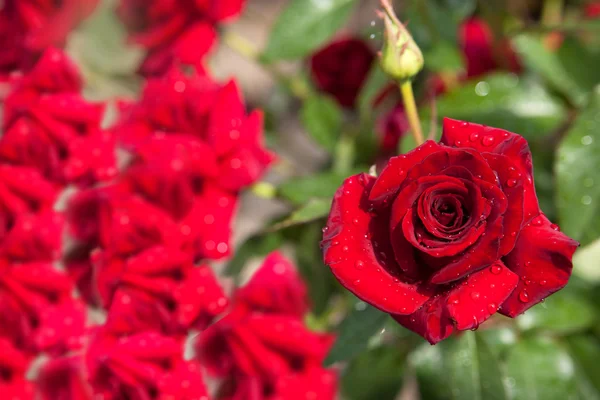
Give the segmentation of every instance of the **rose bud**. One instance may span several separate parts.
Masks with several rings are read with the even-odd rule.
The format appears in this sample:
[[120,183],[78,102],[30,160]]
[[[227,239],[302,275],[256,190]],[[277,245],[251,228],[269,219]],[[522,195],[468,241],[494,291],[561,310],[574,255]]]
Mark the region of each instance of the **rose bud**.
[[474,329],[498,311],[506,316],[515,317],[566,285],[572,271],[572,256],[579,244],[565,235],[540,210],[534,187],[531,154],[525,138],[508,131],[445,118],[441,143],[428,141],[407,154],[391,158],[379,177],[361,174],[348,178],[335,195],[323,239],[324,260],[341,283],[362,300],[391,315],[403,326],[419,334],[434,344],[448,337],[455,331]]
[[384,44],[380,56],[380,63],[384,72],[394,79],[400,82],[413,79],[420,72],[424,64],[424,59],[421,51],[404,25],[400,22],[395,13],[389,0],[381,0],[383,12],[379,12],[379,16],[384,20]]

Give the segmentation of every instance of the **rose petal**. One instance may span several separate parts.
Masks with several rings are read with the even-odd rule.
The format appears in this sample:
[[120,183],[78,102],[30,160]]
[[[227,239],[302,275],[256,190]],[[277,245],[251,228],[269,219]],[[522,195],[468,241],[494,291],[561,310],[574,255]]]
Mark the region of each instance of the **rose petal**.
[[[376,179],[364,173],[347,179],[334,196],[332,207],[325,230],[323,242],[324,260],[337,278],[346,288],[365,301],[384,311],[397,314],[410,314],[420,307],[429,297],[425,294],[420,293],[418,286],[401,281],[402,270],[395,264],[390,248],[388,252],[382,251],[387,260],[383,260],[381,254],[376,256],[373,243],[367,238],[373,233],[371,227],[372,217],[369,213],[370,204],[368,200],[369,192]],[[383,239],[387,241],[387,231]]]
[[522,313],[548,296],[564,287],[567,283],[572,271],[572,257],[579,244],[559,231],[557,226],[552,224],[544,215],[540,214],[529,222],[520,233],[514,248],[503,260],[507,266],[521,278],[515,291],[502,305],[500,312],[513,318]]

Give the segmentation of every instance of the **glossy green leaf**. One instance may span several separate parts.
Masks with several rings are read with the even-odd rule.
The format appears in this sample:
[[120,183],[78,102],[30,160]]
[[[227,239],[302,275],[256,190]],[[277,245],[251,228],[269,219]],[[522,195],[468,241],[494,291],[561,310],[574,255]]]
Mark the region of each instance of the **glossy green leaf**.
[[312,198],[328,198],[333,196],[344,180],[350,176],[364,171],[361,168],[347,173],[342,173],[331,171],[320,173],[309,176],[290,179],[278,187],[279,195],[293,203],[299,205],[304,204]]
[[375,335],[381,331],[388,318],[387,314],[359,300],[337,329],[337,338],[334,345],[325,361],[325,365],[330,365],[336,362],[350,360],[367,348],[370,339]]
[[326,217],[329,213],[331,206],[331,198],[314,198],[293,212],[287,219],[272,226],[269,230],[274,231],[281,229],[314,221],[318,219]]
[[597,172],[600,168],[600,105],[600,86],[595,91],[594,99],[585,111],[579,115],[559,146],[556,164],[557,184],[557,202],[560,226],[565,233],[585,245],[600,237],[600,182]]
[[518,327],[523,330],[541,330],[551,332],[555,334],[567,334],[587,329],[597,322],[597,316],[596,311],[593,306],[582,296],[576,294],[569,291],[564,290],[551,296],[544,302],[535,306],[522,315],[518,317],[517,322]]
[[[520,77],[513,74],[499,73],[469,82],[462,86],[438,98],[437,103],[437,114],[441,116],[470,121],[509,130],[521,134],[529,140],[538,139],[549,134],[563,122],[567,116],[564,106],[547,92],[541,84],[531,77]],[[423,107],[421,111],[422,119],[428,119],[430,112],[429,107]]]
[[505,380],[506,387],[511,399],[516,400],[562,400],[575,398],[577,390],[575,378],[575,366],[568,353],[555,342],[542,338],[528,338],[520,341],[512,349],[507,360],[506,370],[507,376]]
[[598,57],[592,54],[575,39],[567,36],[557,51],[552,51],[545,47],[541,37],[529,35],[519,35],[514,41],[517,51],[527,67],[543,76],[547,81],[570,100],[574,105],[581,105],[585,103],[589,94],[594,86],[600,82],[600,71],[596,68],[582,68],[582,65],[595,65],[598,61]]
[[507,399],[502,380],[502,375],[498,359],[481,336],[473,332],[466,332],[462,335],[452,337],[434,346],[425,344],[412,354],[411,360],[416,369],[422,400],[465,399],[482,400]]
[[302,58],[326,42],[345,22],[351,13],[356,0],[291,0],[278,18],[269,36],[269,40],[262,57],[267,63],[278,60]]
[[569,346],[570,353],[575,362],[577,369],[577,375],[580,387],[580,397],[586,400],[596,400],[600,399],[600,362],[600,341],[595,337],[581,335],[568,338],[567,342]]
[[456,44],[446,41],[439,41],[427,51],[424,53],[427,68],[436,72],[461,72],[464,68],[463,56]]
[[306,130],[313,139],[322,147],[330,152],[333,152],[337,143],[342,129],[343,113],[339,105],[331,98],[321,95],[313,95],[304,102],[301,112],[301,120]]
[[342,391],[345,399],[352,400],[394,400],[396,397],[403,383],[403,373],[405,361],[405,355],[395,347],[379,346],[365,351],[352,360],[344,372],[341,382]]

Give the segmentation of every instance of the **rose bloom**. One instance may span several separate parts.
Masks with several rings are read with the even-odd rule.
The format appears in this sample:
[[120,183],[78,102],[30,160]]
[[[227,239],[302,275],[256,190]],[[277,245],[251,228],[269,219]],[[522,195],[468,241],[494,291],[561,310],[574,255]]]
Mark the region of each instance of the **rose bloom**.
[[14,71],[29,69],[43,50],[51,46],[62,46],[68,34],[81,20],[91,13],[97,4],[98,0],[60,0],[56,1],[38,0],[5,0],[1,3],[0,12],[0,81],[8,74]]
[[324,260],[341,283],[360,298],[394,317],[399,323],[421,335],[434,345],[458,330],[474,329],[497,311],[509,317],[515,317],[566,285],[572,270],[572,256],[578,245],[548,220],[539,208],[533,181],[531,154],[524,138],[508,131],[445,118],[441,143],[428,141],[411,152],[391,159],[379,177],[361,174],[348,178],[335,195],[323,239]]
[[146,76],[157,76],[162,74],[175,64],[179,63],[202,68],[203,57],[210,51],[217,39],[215,25],[240,15],[245,0],[198,0],[194,1],[184,0],[121,0],[119,4],[118,13],[130,32],[130,41],[148,50],[146,57],[140,68],[140,73]]
[[310,59],[312,77],[317,87],[324,92],[332,95],[343,107],[353,107],[357,96],[370,70],[375,54],[365,42],[359,39],[351,38],[344,38],[329,44],[314,54]]

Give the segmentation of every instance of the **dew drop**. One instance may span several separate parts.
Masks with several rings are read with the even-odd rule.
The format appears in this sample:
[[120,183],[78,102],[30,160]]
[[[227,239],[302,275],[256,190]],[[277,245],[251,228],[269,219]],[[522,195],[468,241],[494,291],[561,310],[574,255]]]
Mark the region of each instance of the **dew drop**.
[[475,141],[479,138],[479,134],[476,132],[474,132],[470,134],[469,139],[471,141]]
[[364,262],[360,260],[359,260],[355,262],[355,268],[360,270],[364,268],[365,266]]
[[322,232],[325,233],[330,229],[326,226],[322,228]]
[[556,224],[551,224],[550,226],[553,230],[558,231],[560,231],[560,227]]
[[347,252],[349,251],[349,247],[347,246],[343,246],[342,250],[343,252]]
[[493,145],[495,140],[493,136],[492,135],[488,135],[484,137],[483,136],[482,143],[485,146],[489,146]]
[[535,226],[541,226],[543,223],[543,219],[541,217],[537,217],[532,220],[531,224]]
[[490,267],[490,272],[495,275],[497,275],[501,273],[502,269],[502,267],[498,265],[494,265]]
[[590,205],[592,203],[592,199],[591,196],[587,195],[583,195],[581,199],[581,203],[585,205]]
[[497,310],[497,305],[495,303],[491,303],[487,305],[488,311],[488,312],[492,314],[496,312]]
[[508,179],[506,183],[507,186],[513,188],[511,187],[515,187],[517,184],[517,180],[515,179]]
[[480,296],[479,292],[472,292],[471,295],[472,300],[477,301],[480,297]]
[[359,285],[360,283],[360,279],[356,279],[354,282],[355,285]]
[[547,281],[545,280],[541,280],[539,283],[540,286],[545,286],[547,283]]
[[517,232],[515,231],[514,231],[510,233],[510,236],[515,237],[517,236]]
[[530,301],[528,293],[524,290],[522,290],[519,295],[519,299],[521,302],[526,303]]

